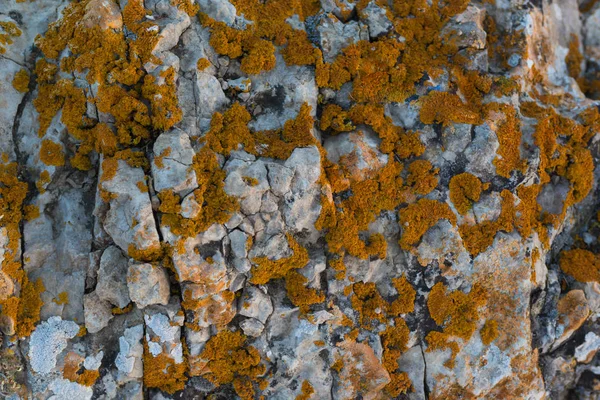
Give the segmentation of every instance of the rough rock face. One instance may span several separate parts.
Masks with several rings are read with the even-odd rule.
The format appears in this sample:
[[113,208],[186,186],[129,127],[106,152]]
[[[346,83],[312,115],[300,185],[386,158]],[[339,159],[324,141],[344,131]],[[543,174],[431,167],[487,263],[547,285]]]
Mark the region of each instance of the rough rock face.
[[600,2],[593,0],[536,1],[176,0],[2,0],[0,12],[0,398],[19,399],[373,399],[597,399],[600,385],[600,168]]

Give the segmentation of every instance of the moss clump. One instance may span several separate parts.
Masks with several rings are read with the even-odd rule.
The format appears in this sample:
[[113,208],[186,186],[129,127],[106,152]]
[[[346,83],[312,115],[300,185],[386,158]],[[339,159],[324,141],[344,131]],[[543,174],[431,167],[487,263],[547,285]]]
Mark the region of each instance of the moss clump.
[[476,284],[472,287],[470,293],[466,294],[460,291],[455,291],[448,294],[444,283],[438,282],[430,291],[427,303],[430,314],[432,318],[439,326],[443,327],[446,334],[459,337],[465,341],[468,341],[476,329],[476,325],[478,321],[479,317],[478,309],[487,303],[487,292],[481,287]]
[[18,307],[17,320],[17,328],[16,332],[19,337],[28,337],[35,328],[35,324],[40,321],[40,312],[43,302],[40,295],[46,290],[43,283],[40,278],[33,282],[30,281],[26,275],[23,280]]
[[304,380],[301,387],[301,394],[297,395],[295,399],[296,400],[307,400],[311,398],[311,397],[315,392],[314,388],[313,387],[308,380]]
[[498,331],[498,324],[496,320],[487,320],[480,332],[482,343],[487,346],[491,344],[498,336],[499,332]]
[[21,36],[22,32],[17,26],[17,25],[11,22],[0,21],[0,54],[6,54],[6,46],[13,44],[13,38]]
[[481,115],[472,107],[462,102],[458,95],[446,92],[432,91],[422,101],[420,113],[420,121],[426,124],[440,123],[444,125],[451,123],[478,124],[481,123]]
[[321,303],[325,300],[325,296],[317,291],[316,289],[305,287],[309,280],[296,270],[290,270],[285,277],[285,283],[287,295],[294,305],[300,308],[301,313],[305,313],[309,311],[311,305]]
[[149,351],[147,342],[144,340],[144,354],[143,358],[144,374],[143,378],[144,386],[148,388],[156,388],[167,393],[172,394],[183,389],[188,378],[186,374],[188,370],[188,366],[186,362],[176,363],[174,359],[165,353],[161,353],[154,357]]
[[197,70],[199,71],[203,71],[212,65],[208,59],[204,58],[199,58],[197,62]]
[[420,241],[423,235],[441,219],[448,219],[451,223],[456,224],[456,217],[447,204],[438,201],[427,199],[420,199],[420,200],[399,211],[400,226],[402,227],[402,234],[399,243],[404,250],[409,250]]
[[577,79],[580,77],[582,71],[582,67],[581,65],[584,59],[583,55],[581,54],[580,47],[580,42],[578,36],[575,34],[571,34],[571,39],[569,45],[569,51],[566,56],[565,60],[567,67],[568,72],[570,77]]
[[463,174],[456,175],[451,178],[449,185],[449,196],[456,209],[461,215],[465,215],[471,208],[474,202],[478,201],[481,194],[483,185],[477,177],[469,173],[461,173]]
[[498,155],[493,162],[496,168],[496,173],[501,176],[506,178],[510,178],[511,172],[515,170],[525,173],[526,163],[523,159],[522,161],[520,152],[521,138],[520,120],[514,107],[507,104],[492,103],[486,106],[488,113],[500,113],[504,116],[502,121],[498,125],[496,132],[499,144],[497,152]]
[[49,139],[44,139],[41,144],[40,153],[40,160],[45,164],[51,166],[55,166],[59,167],[65,165],[65,158],[62,146]]
[[600,257],[590,251],[582,249],[574,249],[561,252],[560,257],[560,267],[563,272],[571,276],[578,281],[583,282],[600,282]]
[[381,343],[383,348],[382,363],[384,367],[390,375],[390,382],[385,386],[384,390],[392,397],[397,397],[409,391],[412,387],[412,383],[406,372],[399,372],[399,367],[398,360],[402,353],[406,350],[410,332],[405,321],[401,318],[396,318],[393,326],[389,324],[384,331],[380,333]]
[[22,93],[27,93],[29,90],[30,77],[28,71],[24,69],[20,69],[15,75],[12,82],[13,87],[18,91]]
[[68,293],[63,291],[64,292],[59,293],[52,301],[58,305],[64,305],[69,303],[69,298]]
[[409,174],[407,178],[407,184],[411,186],[414,192],[419,195],[426,195],[432,192],[438,184],[437,174],[440,170],[433,167],[429,161],[425,160],[415,160],[409,165],[408,170]]
[[414,305],[416,297],[416,291],[404,275],[401,278],[392,278],[392,284],[398,293],[398,298],[391,303],[388,308],[388,313],[397,316],[401,314],[406,314],[414,311]]
[[[364,259],[371,254],[381,254],[381,246],[370,246],[359,238],[360,231],[367,230],[370,223],[384,210],[392,210],[405,200],[407,190],[400,175],[403,168],[401,164],[392,159],[373,178],[351,183],[350,189],[353,195],[340,203],[336,210],[330,209],[331,213],[322,213],[316,223],[317,229],[327,229],[326,238],[330,253],[342,254],[346,252],[351,255]],[[370,243],[377,243],[382,241],[375,236]]]
[[250,400],[254,399],[254,389],[252,383],[258,377],[264,374],[266,370],[265,366],[261,364],[261,359],[257,349],[246,344],[246,337],[240,332],[234,332],[227,330],[223,330],[211,338],[207,343],[200,357],[208,362],[206,365],[208,372],[204,377],[216,385],[233,384],[236,391],[243,400]]
[[371,282],[357,282],[352,285],[352,289],[354,294],[351,299],[353,309],[358,313],[358,321],[360,325],[366,328],[370,328],[373,323],[378,322],[382,323],[386,321],[386,311],[388,304],[382,297],[377,289],[375,283]]
[[511,192],[504,190],[501,192],[502,202],[502,207],[500,215],[495,221],[491,221],[487,220],[473,225],[463,224],[459,226],[459,231],[465,247],[472,256],[477,256],[493,244],[496,233],[500,231],[512,232],[515,226],[516,210],[514,204],[514,198]]
[[[255,265],[251,269],[252,276],[249,281],[254,284],[266,284],[271,280],[285,277],[290,271],[303,267],[308,263],[309,259],[307,251],[300,244],[299,245],[291,234],[287,234],[287,238],[290,249],[293,254],[289,257],[276,260],[271,260],[266,257],[258,257],[251,260]],[[294,281],[298,281],[297,276]]]

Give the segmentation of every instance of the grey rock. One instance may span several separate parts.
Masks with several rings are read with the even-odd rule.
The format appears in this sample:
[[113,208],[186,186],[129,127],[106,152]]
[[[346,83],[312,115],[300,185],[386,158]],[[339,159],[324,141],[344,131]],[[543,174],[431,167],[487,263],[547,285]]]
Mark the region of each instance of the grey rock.
[[98,282],[95,291],[99,299],[106,301],[119,308],[124,308],[130,303],[130,299],[126,279],[128,267],[127,260],[116,246],[112,246],[103,251],[98,272]]
[[141,309],[153,304],[168,304],[169,300],[170,289],[168,277],[166,271],[160,266],[147,263],[139,264],[130,262],[127,274],[127,284],[130,298]]
[[[154,144],[154,150],[155,158],[152,164],[152,173],[154,180],[154,187],[157,192],[165,190],[173,191],[183,197],[185,196],[197,187],[196,176],[194,171],[191,167],[195,153],[191,145],[189,137],[186,133],[177,129],[162,133],[156,140]],[[158,164],[156,156],[160,158],[160,167]]]
[[373,39],[388,32],[393,26],[391,21],[388,18],[386,14],[386,10],[379,7],[374,1],[370,1],[367,6],[367,7],[362,10],[362,14],[364,15],[364,19],[369,29],[369,35],[371,39]]
[[240,301],[239,314],[247,317],[256,319],[264,324],[273,312],[273,306],[270,297],[260,289],[254,286],[247,286],[244,290]]
[[244,320],[240,322],[240,327],[243,331],[245,335],[252,337],[258,337],[262,333],[264,329],[264,324],[257,320],[253,318],[249,318]]
[[83,301],[85,317],[85,327],[89,333],[94,333],[98,332],[108,325],[111,319],[113,318],[111,305],[107,302],[101,299],[96,292],[92,292],[92,293],[85,295]]

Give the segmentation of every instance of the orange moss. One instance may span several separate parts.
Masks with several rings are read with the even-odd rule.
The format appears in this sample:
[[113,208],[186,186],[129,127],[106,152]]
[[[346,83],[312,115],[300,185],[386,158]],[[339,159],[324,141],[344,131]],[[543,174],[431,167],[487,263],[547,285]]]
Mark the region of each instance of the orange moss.
[[143,181],[138,181],[136,184],[141,193],[146,193],[148,192],[148,188],[147,184]]
[[480,332],[482,343],[487,346],[491,344],[498,336],[499,332],[498,331],[498,324],[496,320],[487,320]]
[[12,82],[13,87],[18,91],[22,93],[27,93],[29,90],[30,77],[28,71],[24,69],[20,69],[15,75]]
[[484,251],[493,244],[496,233],[500,231],[511,232],[514,230],[516,212],[512,193],[507,190],[501,191],[502,203],[502,207],[500,215],[495,221],[491,221],[487,220],[473,225],[464,224],[459,226],[459,231],[465,247],[472,256],[476,256]]
[[47,184],[51,182],[51,179],[50,174],[47,170],[43,170],[40,174],[40,177],[38,181],[36,181],[36,186],[40,194],[46,193],[45,192],[45,188]]
[[430,162],[426,160],[415,160],[409,165],[408,170],[409,174],[407,178],[407,182],[412,188],[415,193],[421,195],[426,195],[433,191],[438,184],[438,180],[436,176],[439,172],[439,168],[434,168]]
[[403,231],[399,243],[402,248],[406,250],[410,249],[420,241],[423,235],[441,219],[448,219],[452,224],[456,224],[456,217],[447,204],[438,201],[427,199],[420,199],[420,200],[399,211],[399,221]]
[[451,123],[481,124],[481,116],[474,108],[463,103],[459,96],[447,92],[431,91],[422,101],[420,113],[420,120],[425,124],[429,124],[440,123],[444,125]]
[[59,167],[65,165],[65,158],[62,146],[58,144],[51,140],[45,139],[41,142],[40,155],[40,160],[45,164],[51,166],[55,166]]
[[479,200],[482,190],[482,183],[477,177],[469,173],[461,173],[463,174],[456,175],[452,177],[449,183],[449,197],[457,210],[461,215],[465,215],[471,208],[474,202]]
[[208,59],[204,58],[199,58],[197,62],[197,67],[198,71],[203,71],[212,65]]
[[[285,277],[291,271],[305,266],[309,260],[308,254],[305,248],[298,244],[291,234],[287,234],[288,245],[293,254],[289,257],[276,260],[271,260],[266,257],[258,257],[251,260],[254,265],[251,270],[252,276],[249,281],[254,284],[266,284],[271,280]],[[295,276],[294,283],[298,283],[298,277]],[[297,285],[292,286],[297,290]]]
[[308,279],[295,270],[290,270],[285,277],[285,282],[287,294],[288,297],[295,306],[299,307],[301,312],[305,313],[309,311],[311,305],[320,303],[325,300],[325,296],[321,294],[315,289],[306,287]]
[[174,359],[162,352],[157,356],[153,356],[149,351],[147,342],[144,340],[144,352],[143,361],[144,371],[143,378],[144,386],[148,388],[157,388],[164,392],[171,394],[184,389],[185,384],[188,379],[186,374],[188,370],[187,362],[175,363]]
[[64,305],[69,303],[69,297],[67,292],[64,291],[60,293],[59,292],[58,296],[53,299],[53,302],[57,304],[58,305]]
[[23,207],[24,216],[24,220],[29,221],[33,220],[40,217],[40,211],[37,205],[27,205]]
[[179,195],[172,191],[165,190],[158,193],[158,197],[160,201],[159,211],[163,213],[169,213],[176,214],[180,212],[181,208],[180,204],[181,200]]
[[472,287],[470,293],[466,294],[458,290],[447,294],[444,283],[438,282],[430,291],[427,303],[430,314],[433,320],[440,326],[444,327],[444,333],[448,335],[460,337],[465,341],[468,341],[474,332],[479,318],[478,308],[484,306],[487,302],[487,292],[480,286],[476,284]]
[[0,54],[4,54],[6,51],[6,46],[13,44],[12,38],[19,37],[21,36],[22,32],[17,26],[17,25],[12,22],[0,21]]
[[571,39],[569,45],[569,51],[566,56],[565,59],[569,76],[576,79],[579,78],[582,72],[582,67],[581,65],[584,59],[583,55],[581,54],[579,37],[575,34],[571,33]]
[[404,275],[400,278],[392,278],[392,284],[398,293],[398,298],[391,303],[388,308],[388,313],[397,316],[401,314],[406,314],[414,311],[414,305],[416,297],[416,292],[412,285],[408,281]]
[[563,272],[571,276],[578,281],[583,282],[600,282],[600,257],[590,251],[582,249],[575,249],[571,250],[566,250],[560,253],[560,267]]
[[498,124],[496,132],[499,144],[497,152],[498,155],[493,162],[496,167],[497,174],[506,178],[510,178],[511,172],[515,170],[525,172],[526,168],[526,161],[521,159],[520,149],[521,139],[520,121],[518,117],[515,109],[512,105],[496,103],[486,105],[488,113],[502,113],[504,117],[502,122]]
[[258,377],[264,374],[266,370],[265,366],[261,364],[261,359],[257,349],[246,344],[246,337],[240,331],[234,332],[227,330],[222,330],[214,336],[209,339],[200,357],[207,361],[206,367],[208,372],[203,376],[215,385],[220,385],[233,383],[237,393],[244,400],[250,400],[254,399],[254,390],[251,383]]
[[443,365],[450,369],[454,368],[456,356],[460,350],[458,343],[450,340],[450,335],[443,332],[432,331],[428,333],[425,339],[427,342],[428,346],[426,351],[431,352],[429,351],[449,349],[451,350],[451,357]]
[[352,307],[358,314],[359,325],[369,329],[374,322],[386,322],[386,316],[385,312],[388,304],[380,295],[374,282],[357,282],[352,285],[352,289],[354,294],[351,299]]
[[314,388],[312,386],[308,380],[304,380],[302,384],[301,390],[302,390],[301,394],[297,395],[294,400],[306,400],[310,399],[315,392]]
[[114,315],[120,315],[125,314],[129,312],[134,309],[133,308],[134,304],[132,303],[129,304],[123,308],[120,308],[116,307],[112,308],[111,313]]
[[[352,196],[341,202],[338,207],[339,211],[327,213],[322,212],[316,223],[317,229],[328,229],[326,237],[330,253],[341,254],[345,251],[354,256],[364,259],[368,257],[370,251],[381,252],[377,247],[369,247],[359,236],[359,232],[368,229],[368,225],[384,210],[392,210],[405,199],[406,189],[400,176],[403,165],[392,159],[372,178],[357,182],[353,182],[351,186]],[[378,238],[373,238],[376,242]]]
[[198,4],[196,4],[194,0],[171,0],[171,4],[175,6],[180,10],[186,13],[191,17],[195,16],[199,11],[200,7]]
[[350,119],[349,114],[345,111],[339,106],[335,104],[326,104],[323,108],[320,120],[320,129],[324,131],[331,129],[333,134],[340,132],[345,132],[354,130],[355,128]]
[[17,315],[17,325],[16,334],[20,337],[28,337],[35,328],[35,324],[40,320],[40,311],[43,304],[40,294],[46,290],[41,279],[38,279],[34,282],[30,282],[26,275],[23,279]]

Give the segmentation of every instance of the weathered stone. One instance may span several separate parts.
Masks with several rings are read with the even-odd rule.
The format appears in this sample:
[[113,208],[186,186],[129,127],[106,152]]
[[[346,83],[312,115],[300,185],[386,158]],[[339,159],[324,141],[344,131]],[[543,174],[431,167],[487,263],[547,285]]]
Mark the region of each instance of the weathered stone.
[[170,291],[169,288],[169,280],[166,271],[160,266],[147,263],[139,264],[130,262],[127,274],[127,284],[130,298],[139,308],[143,308],[153,304],[160,304],[164,305],[168,304]]
[[189,136],[181,130],[176,129],[162,134],[156,139],[154,146],[154,153],[156,156],[152,164],[152,172],[154,180],[154,187],[157,192],[165,190],[174,192],[184,197],[197,187],[196,176],[194,171],[191,167],[195,153],[190,144]]
[[123,308],[129,304],[130,300],[127,284],[127,273],[128,265],[127,260],[116,246],[111,246],[102,253],[95,292],[100,300],[108,301],[116,307]]

